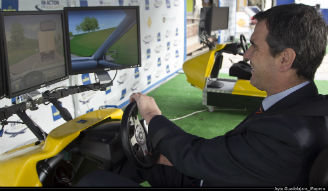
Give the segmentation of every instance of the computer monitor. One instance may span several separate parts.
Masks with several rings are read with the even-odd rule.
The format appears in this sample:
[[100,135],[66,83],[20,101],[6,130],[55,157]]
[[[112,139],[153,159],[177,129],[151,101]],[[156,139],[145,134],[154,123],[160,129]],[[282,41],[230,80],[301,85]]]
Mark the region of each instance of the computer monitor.
[[137,67],[141,66],[140,41],[140,31],[139,6],[104,6],[102,7],[65,7],[64,10],[68,37],[69,57],[69,74],[71,75],[89,73],[96,73],[110,70]]
[[8,93],[9,97],[14,97],[24,93],[31,92],[45,86],[62,80],[68,77],[67,60],[66,46],[64,24],[64,18],[63,11],[21,11],[17,12],[1,12],[2,28],[1,26],[4,49],[4,62],[6,70],[6,81],[8,89]]
[[204,32],[209,36],[211,36],[212,31],[216,31],[221,30],[228,29],[229,13],[229,7],[205,7],[201,8],[199,30],[200,35]]

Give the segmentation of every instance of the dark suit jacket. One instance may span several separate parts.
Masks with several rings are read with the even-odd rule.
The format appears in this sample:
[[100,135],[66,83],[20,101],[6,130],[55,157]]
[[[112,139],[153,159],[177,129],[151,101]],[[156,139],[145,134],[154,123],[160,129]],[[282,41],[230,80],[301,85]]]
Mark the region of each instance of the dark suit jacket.
[[[308,116],[300,115],[287,111],[314,100],[319,101],[323,98],[319,94],[313,81],[304,87],[296,91],[279,101],[266,111],[260,114],[253,114],[249,116],[234,129],[221,136],[210,139],[206,139],[189,134],[184,131],[163,116],[156,116],[150,121],[148,142],[157,150],[168,158],[181,173],[204,180],[204,186],[235,187],[256,187],[289,186],[306,186],[308,183],[308,176],[311,165],[318,154],[322,149],[328,145],[328,136],[326,120],[324,116]],[[218,120],[218,129],[220,125]]]

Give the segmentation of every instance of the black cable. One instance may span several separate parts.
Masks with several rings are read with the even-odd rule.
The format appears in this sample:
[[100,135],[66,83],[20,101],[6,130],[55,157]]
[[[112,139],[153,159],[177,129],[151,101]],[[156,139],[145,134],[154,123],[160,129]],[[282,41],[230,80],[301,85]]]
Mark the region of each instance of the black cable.
[[[6,124],[5,125],[9,124],[9,123],[22,124],[26,124],[24,122],[18,121],[5,121]],[[1,124],[3,123],[2,121]]]
[[115,79],[117,75],[118,71],[116,68],[116,72],[114,76],[114,77],[110,83],[112,83]]

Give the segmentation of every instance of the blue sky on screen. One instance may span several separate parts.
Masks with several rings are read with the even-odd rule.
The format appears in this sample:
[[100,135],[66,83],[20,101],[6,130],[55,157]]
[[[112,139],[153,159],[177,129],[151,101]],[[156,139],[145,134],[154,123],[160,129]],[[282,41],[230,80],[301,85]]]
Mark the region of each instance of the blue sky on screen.
[[124,19],[125,15],[124,11],[118,10],[83,10],[81,11],[72,11],[68,13],[69,23],[69,31],[73,33],[74,35],[79,33],[76,30],[76,26],[80,25],[81,21],[82,23],[84,19],[86,17],[95,17],[98,21],[99,26],[99,30],[101,30],[111,28],[118,26],[123,19]]

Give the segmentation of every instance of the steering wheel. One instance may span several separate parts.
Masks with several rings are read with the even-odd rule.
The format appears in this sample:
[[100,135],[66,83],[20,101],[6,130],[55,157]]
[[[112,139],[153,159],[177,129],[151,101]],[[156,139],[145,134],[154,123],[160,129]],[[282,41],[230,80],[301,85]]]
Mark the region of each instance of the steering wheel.
[[149,168],[153,166],[157,161],[159,157],[159,153],[152,151],[150,146],[147,145],[147,126],[144,119],[139,119],[138,114],[138,110],[136,102],[131,102],[126,108],[123,115],[121,123],[121,129],[120,129],[122,145],[124,152],[128,158],[134,162],[137,166],[145,168]]
[[240,45],[243,51],[244,54],[248,48],[247,46],[247,42],[245,37],[242,33],[240,36]]

